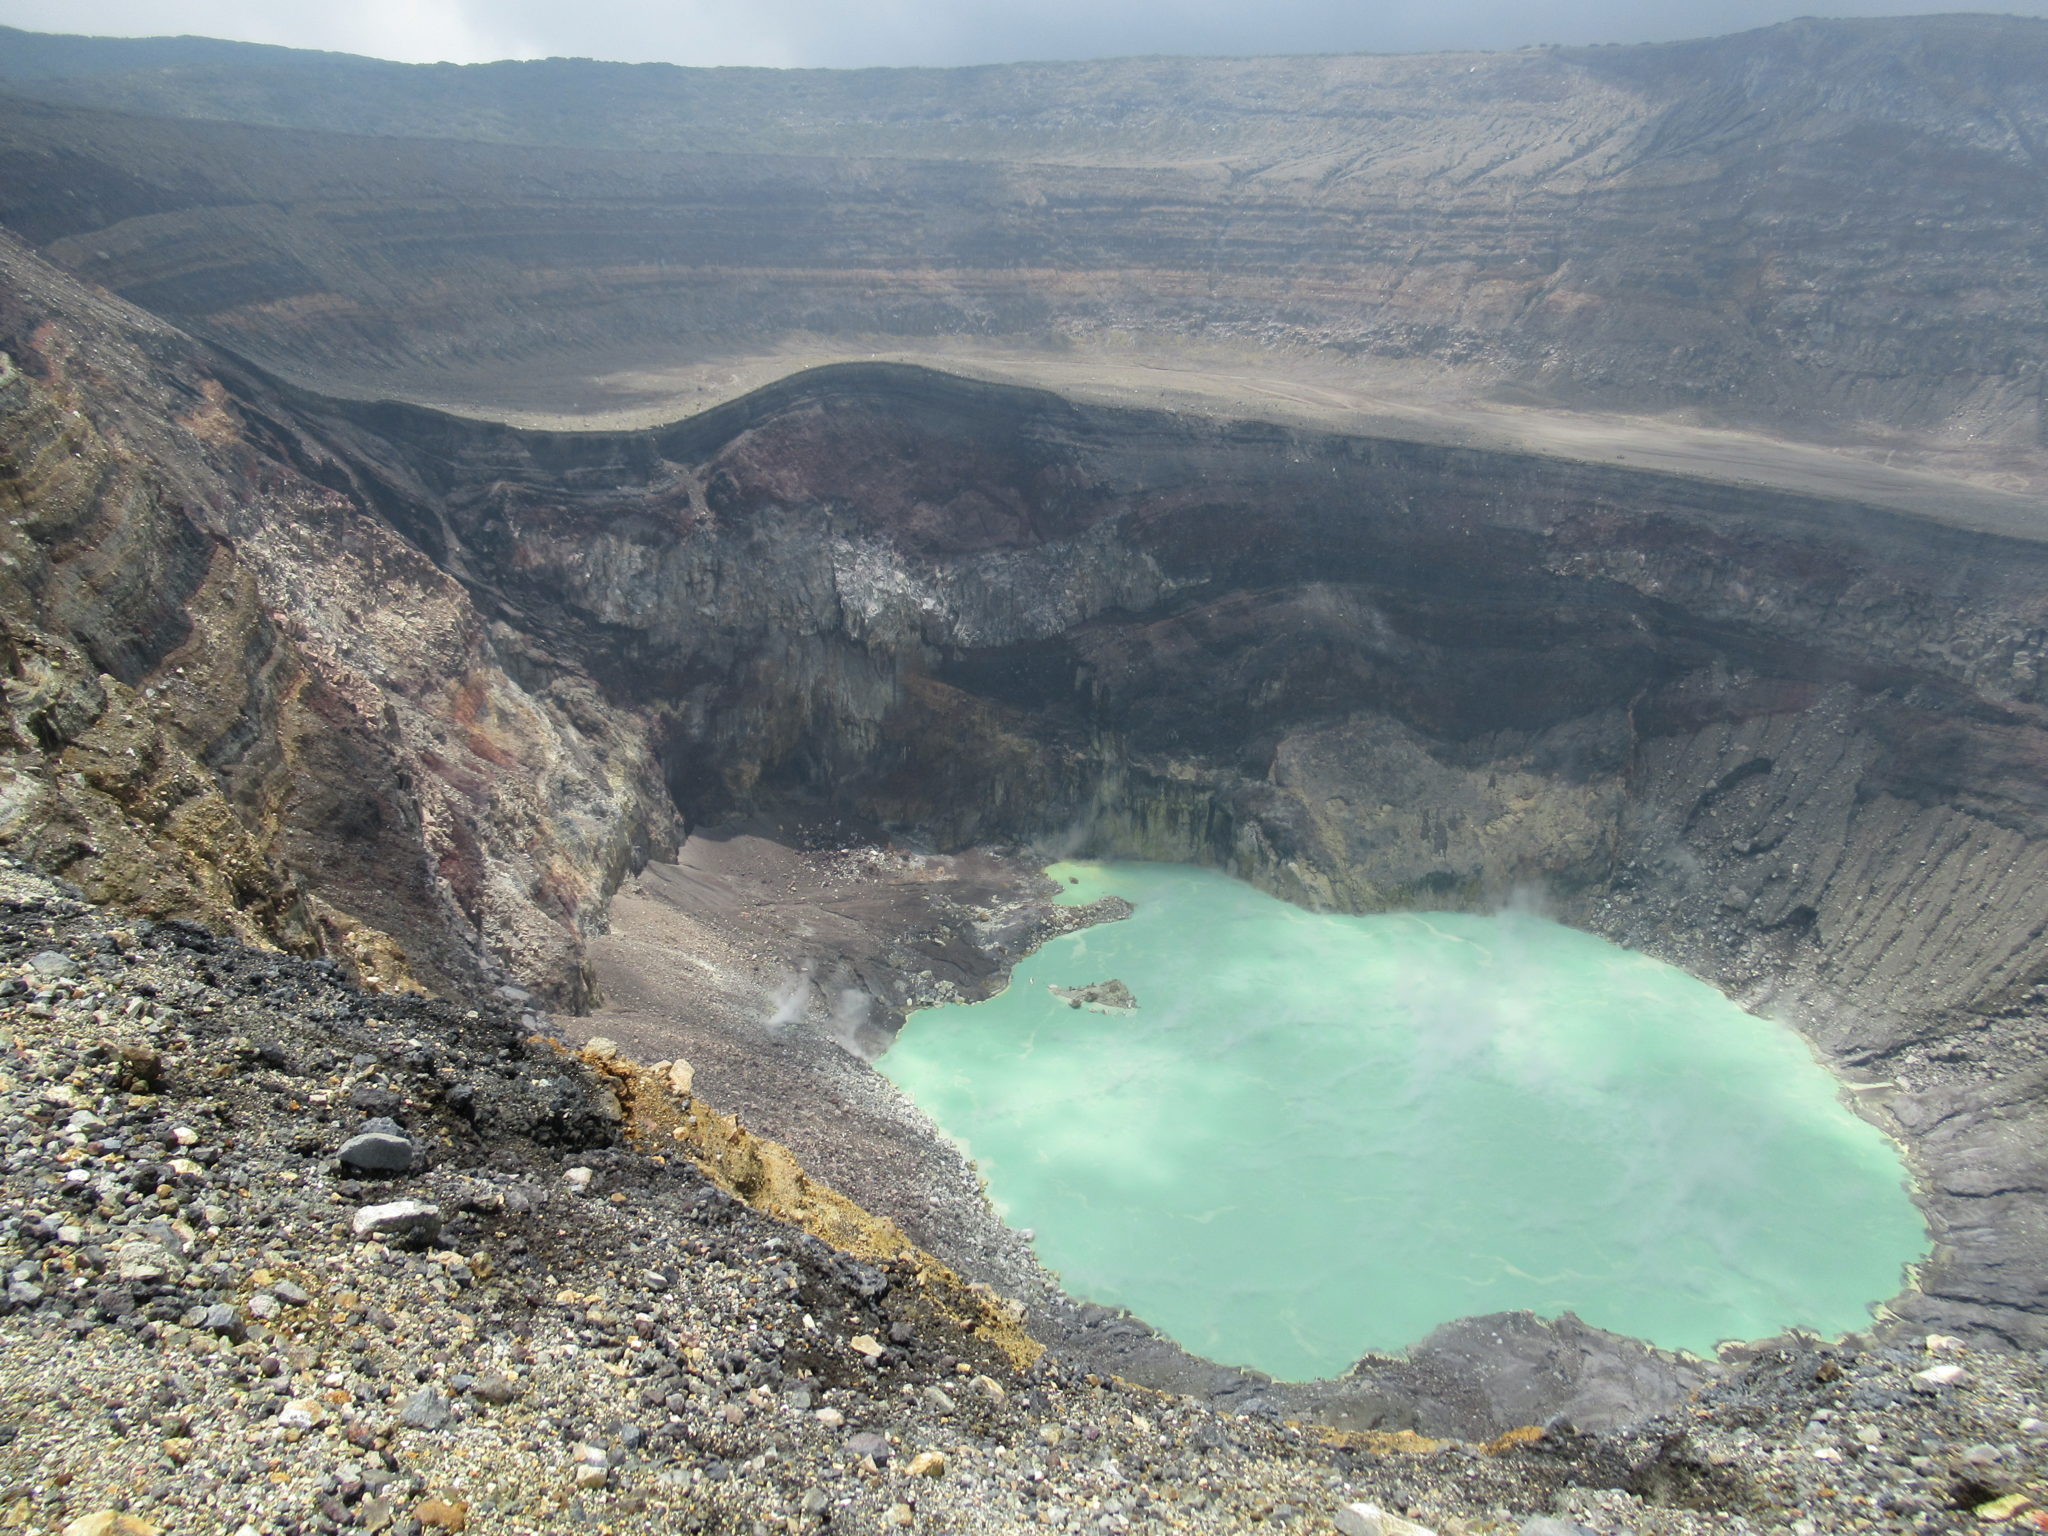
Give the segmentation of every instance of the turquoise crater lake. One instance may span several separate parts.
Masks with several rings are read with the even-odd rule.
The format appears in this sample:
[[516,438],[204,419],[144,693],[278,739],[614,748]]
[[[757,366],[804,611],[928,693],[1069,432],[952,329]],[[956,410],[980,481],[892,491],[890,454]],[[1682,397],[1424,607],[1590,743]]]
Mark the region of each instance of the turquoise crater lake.
[[[997,1205],[1076,1295],[1129,1308],[1197,1353],[1295,1380],[1340,1373],[1366,1351],[1400,1349],[1452,1317],[1527,1307],[1693,1351],[1801,1325],[1830,1335],[1864,1326],[1928,1246],[1895,1146],[1841,1104],[1835,1082],[1792,1030],[1749,1014],[1684,972],[1530,914],[1313,915],[1213,871],[1153,863],[1053,865],[1072,903],[1115,892],[1136,904],[1134,916],[1057,939],[1020,964],[1000,997],[914,1013],[881,1068],[977,1160]],[[1115,979],[1130,988],[1136,1011],[1090,1006],[1057,996]]]

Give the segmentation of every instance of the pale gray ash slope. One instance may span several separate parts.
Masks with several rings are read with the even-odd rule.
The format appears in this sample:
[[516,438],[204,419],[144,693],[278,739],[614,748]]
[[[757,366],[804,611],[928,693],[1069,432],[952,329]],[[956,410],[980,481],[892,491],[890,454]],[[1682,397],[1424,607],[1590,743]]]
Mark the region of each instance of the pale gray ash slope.
[[0,220],[97,282],[305,383],[363,393],[541,412],[695,399],[790,356],[1023,353],[1062,364],[1214,366],[1436,401],[1450,396],[1665,413],[1885,451],[2030,482],[2040,474],[2048,22],[1990,16],[1798,23],[1695,44],[1443,56],[1121,61],[941,71],[711,71],[570,61],[432,68],[257,49],[214,59],[132,45],[14,36],[0,85],[25,94],[0,121]]

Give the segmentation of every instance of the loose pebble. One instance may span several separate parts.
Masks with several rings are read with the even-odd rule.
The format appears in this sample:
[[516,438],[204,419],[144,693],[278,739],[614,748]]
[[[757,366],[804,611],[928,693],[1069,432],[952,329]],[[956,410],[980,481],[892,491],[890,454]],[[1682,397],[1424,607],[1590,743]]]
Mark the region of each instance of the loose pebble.
[[1915,1390],[1931,1393],[1960,1385],[1969,1379],[1969,1374],[1964,1367],[1953,1363],[1934,1366],[1918,1372],[1911,1377],[1911,1385]]
[[413,1199],[405,1199],[360,1208],[355,1214],[351,1225],[357,1238],[422,1245],[430,1243],[439,1236],[442,1220],[440,1209],[432,1204]]

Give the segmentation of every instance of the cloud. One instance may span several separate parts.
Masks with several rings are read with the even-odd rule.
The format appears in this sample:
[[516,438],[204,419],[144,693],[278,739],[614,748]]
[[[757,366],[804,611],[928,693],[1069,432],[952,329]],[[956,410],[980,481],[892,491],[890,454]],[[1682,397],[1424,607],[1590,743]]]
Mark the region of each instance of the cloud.
[[[578,56],[634,61],[787,66],[935,65],[1146,54],[1237,54],[1514,48],[1525,44],[1651,41],[1738,31],[1815,12],[1799,0],[1671,0],[1653,7],[1631,0],[1286,0],[1251,6],[1240,0],[750,0],[465,0],[361,0],[339,6],[280,5],[274,0],[0,0],[0,22],[37,30],[133,35],[189,33],[362,53],[411,61]],[[1837,14],[1886,15],[1981,9],[1982,0],[1865,0]],[[2048,0],[2006,8],[2013,14],[2048,15]]]
[[0,2],[0,23],[37,31],[125,36],[192,35],[366,54],[412,62],[469,62],[543,54],[554,50],[498,14],[504,8],[462,0],[355,0],[343,6],[279,5],[264,0],[19,0]]

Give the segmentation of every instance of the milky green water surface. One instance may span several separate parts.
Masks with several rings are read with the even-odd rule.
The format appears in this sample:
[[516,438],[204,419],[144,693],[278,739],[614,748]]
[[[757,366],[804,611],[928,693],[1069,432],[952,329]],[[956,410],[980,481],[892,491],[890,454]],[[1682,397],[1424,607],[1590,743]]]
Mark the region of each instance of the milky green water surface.
[[[1198,1353],[1296,1380],[1341,1372],[1368,1349],[1399,1349],[1452,1317],[1527,1307],[1694,1351],[1799,1325],[1831,1334],[1866,1325],[1928,1242],[1893,1145],[1841,1105],[1834,1081],[1791,1030],[1748,1014],[1684,972],[1529,914],[1313,915],[1212,871],[1157,864],[1053,865],[1075,903],[1112,891],[1136,903],[1135,916],[1057,939],[1021,964],[1001,997],[915,1013],[880,1066],[977,1159],[998,1207],[1077,1295],[1129,1308]],[[1128,984],[1140,1007],[1124,1017],[1072,1008],[1046,990],[1114,979]]]

